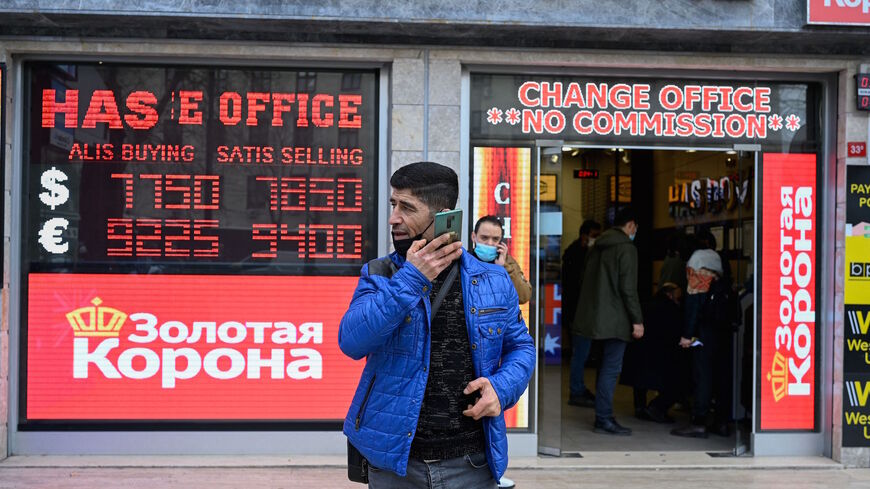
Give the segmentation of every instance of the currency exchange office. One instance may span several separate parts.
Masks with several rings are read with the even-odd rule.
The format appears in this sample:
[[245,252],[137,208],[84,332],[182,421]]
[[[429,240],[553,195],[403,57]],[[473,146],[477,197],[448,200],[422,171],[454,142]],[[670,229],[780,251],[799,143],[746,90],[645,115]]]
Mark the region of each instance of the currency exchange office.
[[338,351],[337,324],[355,286],[361,264],[377,254],[375,200],[378,188],[378,81],[374,71],[302,71],[79,64],[33,63],[28,66],[26,87],[32,110],[26,113],[25,204],[22,217],[22,334],[19,428],[25,430],[157,429],[232,426],[339,426],[362,367]]
[[[388,143],[388,67],[298,68],[30,60],[19,64],[21,103],[15,110],[20,157],[13,213],[12,307],[19,318],[13,330],[10,420],[13,453],[98,453],[121,432],[128,441],[112,450],[129,453],[165,453],[168,445],[184,453],[283,453],[291,444],[310,454],[341,450],[339,430],[362,367],[338,351],[337,328],[365,262],[387,252]],[[656,289],[669,235],[711,232],[734,273],[735,283],[752,292],[728,361],[734,432],[694,450],[736,454],[775,454],[784,441],[801,453],[818,453],[830,434],[831,344],[832,291],[834,243],[821,237],[832,233],[836,182],[830,162],[835,147],[833,82],[826,75],[723,76],[699,72],[671,76],[652,70],[633,74],[532,72],[472,65],[461,68],[460,196],[468,227],[480,216],[494,213],[505,221],[505,240],[537,292],[522,312],[540,348],[537,375],[520,403],[506,414],[514,449],[530,442],[532,453],[658,450],[658,446],[614,445],[591,436],[583,413],[568,405],[561,388],[570,358],[570,334],[561,318],[561,256],[585,218],[609,224],[618,208],[630,204],[641,211],[639,290],[648,299]],[[648,440],[662,435],[649,426]]]

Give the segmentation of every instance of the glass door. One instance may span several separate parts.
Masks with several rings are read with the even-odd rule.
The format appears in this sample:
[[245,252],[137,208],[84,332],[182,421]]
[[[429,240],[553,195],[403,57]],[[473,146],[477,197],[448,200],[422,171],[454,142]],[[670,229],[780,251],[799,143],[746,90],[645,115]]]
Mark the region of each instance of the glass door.
[[563,367],[562,351],[564,339],[561,316],[560,249],[562,220],[559,200],[562,147],[560,142],[539,142],[535,149],[536,159],[532,189],[532,210],[536,217],[532,250],[537,262],[535,282],[537,302],[535,310],[538,320],[538,371],[540,375],[539,394],[539,434],[538,439],[539,453],[552,456],[563,456],[563,422],[565,373]]
[[[538,142],[532,188],[534,282],[537,300],[533,310],[537,318],[539,388],[539,453],[556,456],[579,456],[588,451],[699,451],[717,455],[740,455],[747,452],[753,351],[752,278],[754,228],[754,173],[756,152],[750,151],[562,146],[560,142]],[[633,206],[640,228],[635,242],[638,252],[638,294],[643,306],[654,309],[665,300],[659,292],[668,280],[662,270],[668,261],[684,263],[673,267],[673,276],[685,280],[685,263],[705,239],[721,257],[740,302],[741,318],[727,329],[717,333],[714,379],[715,391],[708,438],[701,440],[671,436],[670,431],[689,422],[692,402],[691,353],[678,348],[679,330],[675,329],[678,338],[662,340],[661,328],[666,328],[661,319],[649,318],[648,337],[658,346],[631,344],[624,360],[622,375],[614,397],[614,410],[618,422],[635,430],[632,437],[615,437],[592,432],[594,406],[586,399],[574,397],[586,390],[595,393],[597,366],[602,356],[594,341],[584,346],[571,332],[572,315],[584,305],[578,304],[579,286],[571,287],[582,278],[568,264],[578,260],[576,250],[589,244],[580,237],[581,226],[594,236],[610,227],[619,208]],[[639,409],[650,404],[661,392],[663,379],[649,380],[644,362],[653,365],[673,356],[682,357],[682,362],[665,382],[675,383],[683,389],[665,409],[676,424],[654,423]],[[572,369],[572,358],[589,345],[584,361]],[[683,312],[675,312],[678,322]]]

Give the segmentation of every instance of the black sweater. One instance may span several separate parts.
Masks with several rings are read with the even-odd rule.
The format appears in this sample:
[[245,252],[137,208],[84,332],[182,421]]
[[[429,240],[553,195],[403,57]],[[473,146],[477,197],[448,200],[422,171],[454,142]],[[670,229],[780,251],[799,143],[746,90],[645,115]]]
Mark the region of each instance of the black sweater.
[[[462,414],[469,404],[473,404],[478,393],[467,396],[462,393],[467,384],[474,379],[470,345],[467,331],[460,278],[457,276],[434,318],[431,329],[431,353],[428,379],[415,437],[412,443],[410,456],[415,459],[430,460],[453,458],[484,451],[485,445],[482,423]],[[449,267],[433,281],[430,297],[434,300],[449,271]]]

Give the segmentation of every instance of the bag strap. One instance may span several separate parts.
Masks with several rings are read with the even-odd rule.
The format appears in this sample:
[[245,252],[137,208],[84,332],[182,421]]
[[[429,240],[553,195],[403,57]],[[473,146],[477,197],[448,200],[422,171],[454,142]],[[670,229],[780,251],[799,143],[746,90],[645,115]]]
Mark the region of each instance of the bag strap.
[[459,267],[454,261],[451,267],[452,267],[433,302],[431,306],[431,316],[430,320],[433,320],[440,306],[451,287],[459,271]]

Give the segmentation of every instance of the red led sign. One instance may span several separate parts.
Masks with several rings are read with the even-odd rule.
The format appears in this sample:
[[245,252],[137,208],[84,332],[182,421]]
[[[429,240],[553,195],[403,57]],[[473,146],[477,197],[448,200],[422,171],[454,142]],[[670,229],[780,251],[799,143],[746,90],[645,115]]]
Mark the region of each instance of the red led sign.
[[[218,119],[222,125],[234,126],[243,122],[248,126],[269,125],[273,127],[284,127],[285,120],[292,123],[295,117],[295,127],[307,127],[311,125],[322,128],[337,127],[361,129],[362,121],[358,111],[363,102],[360,94],[340,94],[336,97],[330,94],[284,93],[248,92],[244,97],[236,92],[219,93]],[[57,89],[43,89],[42,94],[42,127],[47,128],[55,127],[57,116],[61,116],[60,126],[67,128],[96,128],[98,124],[104,124],[110,129],[125,129],[147,130],[156,126],[161,118],[157,108],[161,101],[151,91],[137,90],[128,93],[125,102],[126,111],[123,117],[118,107],[118,93],[114,90],[95,90],[90,92],[84,117],[80,117],[79,102],[80,90],[73,89],[65,91],[63,101],[59,100]],[[203,125],[203,91],[183,90],[169,93],[169,100],[162,100],[170,104],[169,118],[181,125]]]
[[599,170],[595,169],[576,169],[572,171],[575,179],[595,179],[599,178]]
[[344,417],[362,366],[342,355],[337,346],[337,326],[357,282],[361,265],[376,256],[377,136],[377,73],[373,71],[304,71],[31,62],[26,64],[29,102],[23,221],[26,349],[23,424],[40,419],[69,424],[86,420],[272,420],[338,420]]
[[34,95],[30,144],[29,258],[38,268],[120,265],[123,271],[188,273],[188,267],[214,274],[255,268],[258,273],[322,273],[310,267],[323,261],[334,273],[356,275],[365,258],[375,256],[376,240],[362,239],[375,226],[376,148],[376,78],[373,72],[310,72],[133,67],[120,65],[77,65],[71,71],[46,62],[31,65],[31,91]]
[[815,426],[815,407],[816,403],[815,372],[817,353],[815,338],[817,317],[816,312],[816,241],[817,219],[816,156],[812,154],[779,154],[765,153],[762,166],[763,196],[761,260],[760,376],[759,380],[760,400],[760,430],[812,430]]
[[859,110],[870,111],[870,74],[856,74],[857,100],[857,109]]

